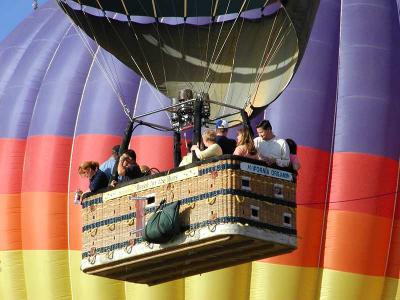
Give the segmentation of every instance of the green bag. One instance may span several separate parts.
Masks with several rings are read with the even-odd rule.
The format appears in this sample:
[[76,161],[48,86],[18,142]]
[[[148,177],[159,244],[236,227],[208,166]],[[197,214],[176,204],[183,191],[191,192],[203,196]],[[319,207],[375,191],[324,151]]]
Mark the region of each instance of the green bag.
[[158,244],[165,243],[169,241],[176,235],[180,232],[179,210],[180,204],[179,200],[171,203],[166,203],[166,200],[162,200],[159,206],[153,214],[152,214],[144,228],[143,237],[144,240],[150,243],[154,243]]

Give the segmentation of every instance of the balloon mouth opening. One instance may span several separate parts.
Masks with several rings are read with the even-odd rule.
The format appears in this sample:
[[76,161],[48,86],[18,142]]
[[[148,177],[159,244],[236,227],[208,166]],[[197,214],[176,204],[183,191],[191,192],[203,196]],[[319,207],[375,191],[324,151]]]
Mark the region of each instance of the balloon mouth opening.
[[57,0],[60,5],[66,5],[70,8],[76,11],[82,11],[87,14],[100,17],[105,17],[123,22],[131,22],[139,24],[145,24],[160,23],[168,25],[179,25],[184,24],[201,26],[202,25],[206,25],[214,23],[220,23],[233,21],[239,18],[246,20],[255,20],[275,14],[283,7],[280,1],[273,2],[264,7],[244,10],[240,13],[237,12],[217,15],[213,16],[190,16],[186,17],[180,16],[170,16],[156,17],[144,15],[128,15],[117,12],[104,10],[104,11],[98,8],[86,5],[82,5],[72,0]]

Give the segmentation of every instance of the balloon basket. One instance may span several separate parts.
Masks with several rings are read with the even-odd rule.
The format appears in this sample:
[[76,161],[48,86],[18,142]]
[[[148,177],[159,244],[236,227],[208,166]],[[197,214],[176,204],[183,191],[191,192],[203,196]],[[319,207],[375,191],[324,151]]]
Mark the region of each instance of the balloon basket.
[[[268,257],[290,252],[296,249],[297,242],[296,231],[296,176],[289,171],[269,168],[262,162],[241,157],[225,155],[221,157],[139,179],[107,192],[90,196],[83,200],[83,243],[81,269],[86,273],[121,280],[152,285]],[[181,233],[165,244],[153,244],[142,240],[142,231],[146,222],[159,204],[164,198],[167,202],[180,201],[180,213]]]

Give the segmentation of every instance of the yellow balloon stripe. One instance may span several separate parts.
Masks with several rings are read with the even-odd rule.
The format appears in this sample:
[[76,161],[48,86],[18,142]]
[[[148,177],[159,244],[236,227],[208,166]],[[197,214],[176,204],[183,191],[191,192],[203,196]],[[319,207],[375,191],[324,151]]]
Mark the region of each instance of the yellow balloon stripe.
[[201,300],[205,299],[232,300],[240,300],[249,298],[250,279],[251,271],[251,263],[248,263],[237,266],[189,277],[185,279],[185,287],[186,291],[185,296],[185,300]]
[[125,287],[126,289],[126,299],[129,300],[136,300],[134,299],[147,300],[159,299],[166,300],[185,300],[185,288],[184,281],[182,278],[181,280],[177,280],[158,285],[153,286],[149,286],[142,284],[126,283]]
[[97,276],[89,275],[84,273],[80,270],[81,252],[79,251],[70,251],[70,271],[73,300],[121,300],[125,299],[125,282],[121,281],[113,280]]
[[392,299],[400,300],[400,292],[399,279],[391,278],[387,277],[385,280],[384,288],[381,299],[384,300],[394,300]]
[[41,299],[45,300],[56,299],[68,299],[71,297],[68,265],[68,258],[67,251],[63,250],[22,250],[23,255],[25,276],[28,299]]
[[0,299],[14,300],[35,299],[47,300],[60,299],[89,300],[133,300],[137,299],[146,300],[156,299],[171,300],[198,300],[202,299],[235,300],[295,300],[300,299],[304,300],[313,299],[336,300],[359,299],[368,300],[381,299],[385,300],[400,299],[400,292],[399,279],[395,278],[364,275],[325,269],[298,267],[260,262],[254,262],[186,278],[150,287],[146,285],[127,283],[95,276],[89,276],[80,271],[80,251],[38,250],[0,251]]
[[27,299],[26,294],[24,275],[23,258],[22,251],[19,250],[15,251],[0,251],[0,299],[15,300],[22,300]]
[[326,300],[344,300],[355,299],[372,300],[381,299],[382,296],[385,279],[384,277],[376,276],[372,276],[349,273],[326,269],[324,269],[322,278],[320,298]]
[[296,267],[284,265],[273,264],[262,262],[253,262],[251,278],[250,297],[251,300],[298,300],[319,299],[315,296],[318,294],[319,278],[319,269],[317,268]]

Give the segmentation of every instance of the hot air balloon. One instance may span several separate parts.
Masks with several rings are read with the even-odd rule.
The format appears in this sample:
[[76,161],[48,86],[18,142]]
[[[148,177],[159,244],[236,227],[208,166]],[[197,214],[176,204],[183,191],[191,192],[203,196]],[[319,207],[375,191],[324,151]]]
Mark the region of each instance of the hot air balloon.
[[[0,155],[2,180],[0,186],[0,299],[285,299],[397,299],[399,282],[398,177],[399,139],[397,133],[399,122],[398,86],[395,82],[398,75],[399,14],[396,1],[386,0],[379,3],[322,0],[308,47],[293,81],[266,113],[277,134],[297,140],[302,167],[299,176],[297,195],[299,249],[290,254],[150,287],[84,275],[79,269],[80,255],[80,210],[71,204],[71,195],[79,181],[75,173],[78,162],[91,158],[101,161],[107,158],[113,145],[120,142],[126,120],[103,67],[95,59],[109,59],[108,71],[118,74],[119,91],[128,99],[137,99],[141,101],[125,101],[129,108],[140,113],[158,108],[136,96],[138,92],[148,96],[151,88],[128,69],[89,42],[93,53],[88,53],[81,38],[51,3],[42,6],[19,26],[0,46]],[[140,127],[134,132],[132,144],[143,162],[164,169],[172,167],[172,136]],[[155,147],[171,152],[162,159],[145,155]]]
[[[198,92],[195,102],[188,89],[177,101],[186,103],[171,107],[174,111],[175,149],[179,149],[179,131],[188,125],[194,125],[194,144],[200,141],[201,123],[208,124],[222,117],[235,118],[239,112],[244,122],[250,128],[247,117],[255,109],[264,107],[275,99],[287,85],[300,61],[298,52],[303,52],[318,1],[303,1],[302,6],[294,2],[283,4],[253,1],[202,3],[174,1],[167,3],[144,2],[139,4],[131,1],[121,2],[122,6],[109,1],[99,1],[95,4],[89,2],[59,1],[58,3],[76,25],[87,33],[97,43],[107,49],[138,74],[168,96],[176,95],[186,86]],[[203,249],[195,253],[193,248],[198,241],[190,241],[196,229],[202,230],[204,224],[213,225],[231,223],[249,224],[266,230],[258,233],[276,230],[273,234],[294,233],[292,215],[295,185],[286,185],[286,180],[294,181],[292,174],[271,170],[245,162],[228,160],[223,164],[202,170],[200,166],[176,173],[166,173],[164,177],[147,179],[147,183],[141,183],[88,198],[84,203],[83,254],[82,269],[87,272],[112,278],[152,284],[163,282],[167,279],[145,279],[145,268],[148,276],[173,279],[215,269],[209,261],[206,268],[199,263],[193,267],[176,271],[177,264],[194,259],[182,256],[180,248],[187,242],[188,253],[200,261],[222,252],[217,248],[225,248],[215,240],[220,235],[231,231],[218,228],[214,237],[204,236],[203,244],[209,247],[208,253]],[[147,223],[141,238],[133,238],[124,225],[125,219],[132,220],[129,225],[139,222],[138,209],[132,211],[133,204],[125,204],[131,198],[150,197],[147,204],[162,203],[169,193],[160,191],[162,182],[169,187],[172,201],[177,197],[179,203],[191,205],[193,210],[188,218],[188,234],[176,250],[160,248],[150,257],[147,250],[135,245],[143,240],[152,241],[146,233],[151,219]],[[228,261],[232,260],[231,265],[267,256],[267,248],[272,248],[269,255],[290,251],[281,246],[287,241],[292,251],[294,244],[289,237],[271,238],[272,245],[255,245],[247,250],[252,253],[246,260],[243,255],[225,257],[225,263],[215,262],[215,266],[229,266]],[[153,112],[132,118],[129,111],[121,100],[124,110],[131,121],[120,150],[120,156],[125,149],[135,121],[142,125],[151,125],[137,120]],[[213,170],[215,177],[236,178],[240,181],[225,182],[215,181],[199,184],[202,180],[196,176],[191,180],[192,174],[205,175]],[[165,271],[172,274],[168,277],[155,260],[144,265],[144,257],[155,258],[162,254],[165,261],[177,262]],[[256,182],[268,179],[252,178],[251,172],[258,175],[276,175],[281,181],[259,186]],[[128,266],[126,261],[132,253],[138,253],[138,266]],[[268,214],[263,211],[268,209],[266,201],[270,201],[269,205],[279,205],[279,212]],[[112,260],[105,266],[95,259],[101,254]],[[247,241],[239,240],[230,244],[231,251]],[[232,174],[220,170],[236,170],[238,165],[244,173]],[[234,198],[240,203],[249,199],[249,203],[237,207]],[[161,216],[168,210],[166,208],[154,211]],[[258,234],[249,227],[247,231],[253,237]],[[232,204],[223,213],[218,207],[228,205]],[[276,220],[259,217],[277,215]],[[199,199],[210,205],[203,209]],[[206,219],[197,219],[191,215],[203,216],[207,215]],[[264,249],[265,253],[260,255],[256,249]],[[120,234],[104,231],[105,227]],[[156,266],[159,275],[149,266]],[[146,207],[146,219],[151,210]],[[121,271],[111,270],[114,266]],[[186,101],[193,101],[189,107]],[[238,227],[237,232],[243,231]]]

